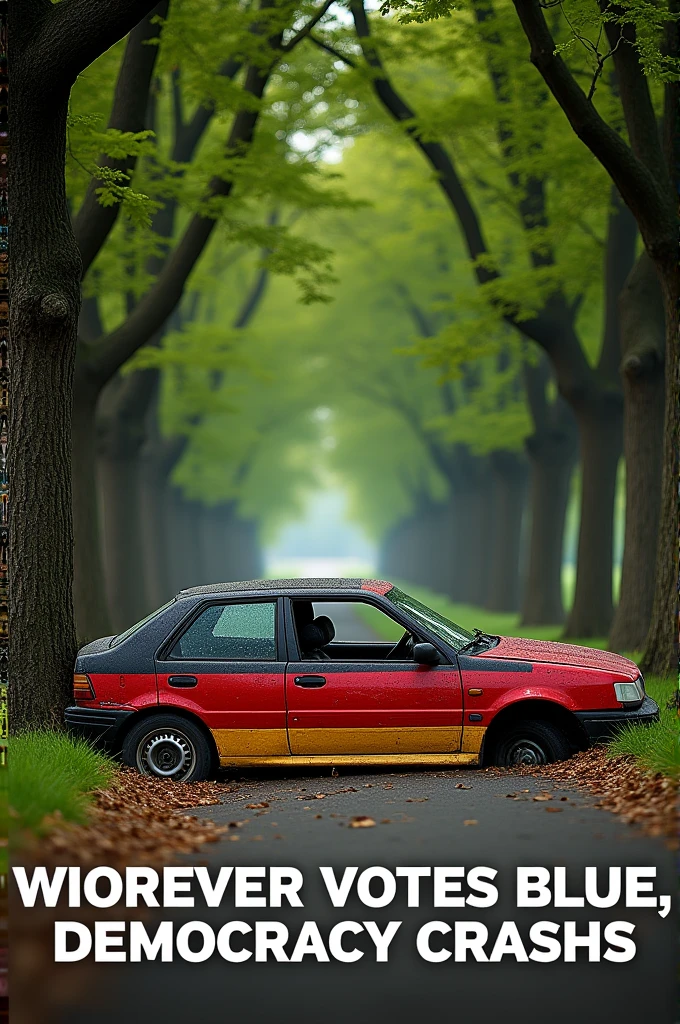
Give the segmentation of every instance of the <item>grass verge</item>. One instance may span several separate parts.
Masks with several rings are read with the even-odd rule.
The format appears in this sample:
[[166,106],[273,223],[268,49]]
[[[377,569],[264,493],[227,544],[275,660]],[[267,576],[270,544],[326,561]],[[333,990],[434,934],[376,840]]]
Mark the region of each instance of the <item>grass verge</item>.
[[626,726],[608,746],[608,751],[612,756],[623,755],[632,756],[643,770],[654,773],[659,773],[675,779],[680,779],[680,723],[677,707],[668,707],[677,692],[677,685],[673,680],[650,677],[645,682],[647,693],[658,703],[660,710],[660,721],[649,726]]
[[9,746],[9,803],[10,827],[14,838],[17,833],[28,832],[42,836],[58,821],[85,823],[92,792],[110,784],[117,770],[113,761],[96,751],[85,742],[59,732],[37,731],[12,737]]

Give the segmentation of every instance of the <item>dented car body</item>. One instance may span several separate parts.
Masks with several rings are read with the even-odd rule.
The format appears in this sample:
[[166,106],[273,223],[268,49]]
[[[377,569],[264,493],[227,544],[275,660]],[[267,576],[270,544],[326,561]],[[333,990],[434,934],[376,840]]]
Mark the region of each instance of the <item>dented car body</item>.
[[[658,718],[658,707],[645,693],[642,676],[633,661],[611,653],[571,645],[489,635],[463,629],[385,581],[361,579],[298,579],[232,583],[188,589],[126,633],[90,643],[78,653],[74,678],[74,705],[65,711],[68,727],[122,757],[145,774],[186,781],[207,777],[216,767],[366,764],[539,764],[562,759],[611,733],[627,722],[648,723]],[[357,602],[388,618],[404,632],[396,643],[336,636],[336,624],[355,614]]]

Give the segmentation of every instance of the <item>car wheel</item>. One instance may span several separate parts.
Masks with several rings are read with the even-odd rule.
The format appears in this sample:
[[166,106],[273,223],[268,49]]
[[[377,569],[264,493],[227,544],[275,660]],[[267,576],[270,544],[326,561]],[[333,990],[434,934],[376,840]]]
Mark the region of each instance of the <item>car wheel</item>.
[[190,721],[179,716],[168,714],[146,718],[131,729],[124,740],[122,748],[123,760],[144,775],[179,782],[191,782],[204,780],[209,777],[213,764],[212,750],[206,737],[200,728]]
[[496,744],[493,763],[502,767],[521,766],[536,766],[568,759],[573,751],[568,736],[560,729],[549,723],[538,720],[527,720],[511,725]]

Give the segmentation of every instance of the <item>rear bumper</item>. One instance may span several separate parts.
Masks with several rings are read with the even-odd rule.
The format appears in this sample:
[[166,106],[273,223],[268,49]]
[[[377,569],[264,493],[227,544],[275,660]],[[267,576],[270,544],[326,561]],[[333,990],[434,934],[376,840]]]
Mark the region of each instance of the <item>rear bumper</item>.
[[596,742],[610,738],[618,732],[625,724],[640,725],[650,725],[659,720],[659,708],[655,701],[647,695],[640,706],[634,710],[618,709],[612,709],[575,712],[575,716],[581,723],[590,742]]
[[74,734],[86,740],[94,746],[109,752],[117,752],[118,746],[118,739],[123,725],[131,715],[135,714],[135,710],[113,710],[72,706],[65,710],[65,720],[68,730]]

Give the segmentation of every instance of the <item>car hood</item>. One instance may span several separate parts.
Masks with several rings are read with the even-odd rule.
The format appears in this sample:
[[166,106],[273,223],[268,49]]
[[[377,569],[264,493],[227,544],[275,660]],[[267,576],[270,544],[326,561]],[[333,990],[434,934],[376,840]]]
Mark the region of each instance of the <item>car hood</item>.
[[576,645],[511,637],[500,637],[499,644],[477,656],[484,658],[520,660],[535,662],[551,663],[602,670],[633,680],[639,676],[639,669],[635,663],[628,659],[610,652]]

